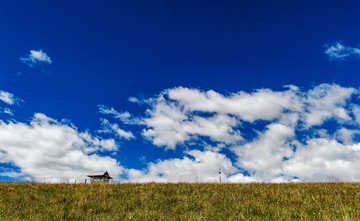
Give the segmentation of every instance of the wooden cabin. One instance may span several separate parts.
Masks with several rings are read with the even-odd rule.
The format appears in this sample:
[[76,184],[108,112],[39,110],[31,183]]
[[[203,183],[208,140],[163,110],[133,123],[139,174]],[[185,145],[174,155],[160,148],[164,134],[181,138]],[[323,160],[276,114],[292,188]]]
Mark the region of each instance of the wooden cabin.
[[90,177],[90,183],[109,183],[109,180],[114,178],[110,177],[110,176],[107,171],[103,172],[95,172],[87,176]]

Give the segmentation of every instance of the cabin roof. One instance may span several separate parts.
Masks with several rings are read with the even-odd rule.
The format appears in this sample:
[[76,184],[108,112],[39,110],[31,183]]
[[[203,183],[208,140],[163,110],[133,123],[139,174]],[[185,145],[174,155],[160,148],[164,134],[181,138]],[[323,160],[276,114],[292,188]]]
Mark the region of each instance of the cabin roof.
[[91,174],[87,176],[90,177],[106,177],[110,179],[114,179],[111,177],[110,176],[107,171],[96,171],[98,172],[94,172]]

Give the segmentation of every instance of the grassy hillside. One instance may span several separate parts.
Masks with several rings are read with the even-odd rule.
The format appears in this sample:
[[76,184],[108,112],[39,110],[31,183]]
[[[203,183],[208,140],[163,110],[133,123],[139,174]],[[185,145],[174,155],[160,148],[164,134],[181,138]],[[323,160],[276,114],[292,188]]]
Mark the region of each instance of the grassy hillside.
[[293,184],[189,184],[182,183],[178,184],[160,184],[156,183],[144,184],[55,184],[15,183],[0,183],[0,220],[39,220],[68,219],[124,220],[226,220],[233,220],[248,219],[252,220],[327,219],[356,220],[360,219],[360,183],[315,183]]

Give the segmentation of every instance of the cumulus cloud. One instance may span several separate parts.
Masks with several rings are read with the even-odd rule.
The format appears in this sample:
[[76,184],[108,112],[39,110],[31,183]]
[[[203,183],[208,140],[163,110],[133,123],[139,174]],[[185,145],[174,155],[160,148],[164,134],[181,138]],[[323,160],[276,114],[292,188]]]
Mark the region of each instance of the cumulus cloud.
[[224,180],[230,174],[232,174],[238,170],[233,166],[231,161],[224,155],[216,152],[208,151],[193,150],[185,152],[186,156],[181,159],[176,159],[162,160],[155,163],[149,163],[146,171],[131,169],[127,170],[128,179],[133,182],[153,182],[151,181],[160,182],[219,182],[219,169],[223,175]]
[[357,92],[357,90],[353,88],[347,88],[334,84],[321,84],[310,90],[306,93],[306,97],[304,102],[306,106],[305,111],[303,114],[304,121],[307,126],[321,125],[325,121],[329,119],[335,119],[339,121],[352,121],[346,109],[347,102],[353,94]]
[[104,151],[116,151],[117,147],[113,139],[103,139],[95,137],[87,132],[80,132],[73,126],[57,121],[43,114],[37,113],[30,123],[10,122],[7,123],[0,121],[0,163],[8,163],[16,166],[20,170],[19,174],[25,176],[34,181],[59,182],[66,180],[73,179],[83,180],[89,172],[107,170],[112,176],[117,177],[122,173],[123,167],[114,159],[110,157],[99,154]]
[[[360,109],[353,98],[359,93],[357,89],[349,87],[342,87],[336,84],[320,84],[308,90],[303,90],[293,85],[288,85],[281,91],[275,91],[268,89],[260,89],[250,93],[241,91],[235,93],[221,94],[212,90],[204,91],[197,89],[179,87],[165,90],[158,95],[143,101],[137,101],[149,106],[144,116],[140,119],[143,127],[142,135],[155,145],[167,149],[185,149],[183,158],[164,160],[149,164],[145,170],[128,170],[129,180],[142,182],[155,181],[165,182],[188,181],[211,182],[216,179],[215,169],[226,162],[230,165],[223,175],[224,182],[290,182],[309,181],[360,180],[360,174],[351,168],[357,168],[360,161],[356,137],[359,133]],[[326,122],[331,122],[337,126],[329,127]],[[209,159],[197,160],[208,154]],[[207,162],[217,162],[213,168]],[[209,166],[212,171],[202,171]],[[183,177],[188,177],[185,181]]]
[[199,136],[205,136],[217,141],[227,143],[233,143],[242,139],[239,132],[233,129],[238,123],[233,117],[219,114],[209,117],[204,117],[187,113],[181,106],[177,106],[173,103],[169,103],[160,98],[155,105],[154,109],[148,111],[151,117],[144,119],[144,121],[148,128],[143,130],[143,136],[152,141],[154,145],[161,146],[168,148],[173,149],[178,145],[195,138]]
[[[199,89],[180,87],[167,89],[148,99],[136,99],[146,110],[143,115],[135,117],[128,112],[120,112],[111,107],[99,105],[99,112],[113,117],[130,128],[136,128],[146,140],[159,147],[182,154],[178,158],[162,159],[149,163],[143,170],[122,167],[116,160],[108,156],[118,150],[114,139],[104,139],[93,135],[89,132],[80,132],[73,126],[50,118],[43,114],[36,114],[30,123],[0,122],[0,163],[12,163],[20,169],[12,171],[0,171],[0,174],[34,180],[59,180],[69,178],[83,177],[89,172],[99,170],[108,170],[115,178],[122,174],[127,177],[126,181],[137,182],[218,182],[220,169],[223,182],[288,182],[311,181],[360,181],[360,174],[357,169],[360,165],[360,148],[359,144],[360,126],[360,108],[357,97],[360,92],[355,88],[342,86],[335,84],[321,84],[305,90],[290,84],[281,90],[260,89],[249,92],[242,91],[224,94],[212,90],[204,91]],[[118,124],[102,118],[102,132],[114,134],[121,139],[130,140],[135,138],[133,131],[125,131]],[[143,161],[148,158],[142,154]]]
[[241,91],[236,93],[232,93],[226,96],[212,90],[206,91],[201,91],[197,89],[193,89],[180,87],[179,88],[175,88],[164,91],[163,94],[167,96],[170,101],[178,102],[186,111],[193,112],[197,111],[202,112],[229,114],[233,115],[250,122],[261,119],[262,120],[272,120],[278,117],[282,114],[284,109],[290,109],[288,110],[298,111],[302,109],[301,103],[296,95],[296,88],[292,87],[288,90],[279,92],[273,91],[269,89],[259,89],[252,93],[248,93]]
[[143,130],[143,135],[155,145],[173,149],[179,144],[183,144],[192,139],[200,137],[207,137],[216,142],[221,142],[227,144],[234,144],[243,140],[239,127],[242,121],[246,121],[252,123],[257,120],[265,120],[270,121],[281,117],[285,110],[289,111],[298,112],[303,110],[303,104],[294,87],[288,90],[280,92],[275,92],[268,89],[260,89],[252,93],[240,92],[230,94],[226,96],[213,91],[203,91],[195,89],[179,87],[166,90],[157,97],[148,101],[151,106],[147,111],[148,116],[143,119],[144,124],[149,128]]
[[329,56],[330,60],[344,60],[349,57],[352,56],[359,56],[360,54],[360,49],[358,48],[352,47],[345,45],[341,42],[336,42],[334,43],[325,45],[326,50],[323,52]]
[[9,105],[19,104],[19,103],[23,101],[21,99],[16,97],[14,94],[0,90],[0,100],[4,102]]
[[269,89],[260,89],[250,93],[242,91],[225,95],[220,94],[214,91],[202,91],[198,89],[185,88],[181,87],[165,90],[156,97],[150,99],[146,102],[149,106],[145,116],[141,120],[146,127],[142,133],[145,138],[153,142],[154,145],[172,149],[189,141],[198,139],[200,137],[205,137],[209,138],[213,141],[223,143],[232,146],[245,141],[242,135],[242,125],[244,121],[252,124],[258,121],[275,122],[295,126],[300,124],[307,128],[318,125],[322,125],[326,121],[332,119],[341,122],[350,121],[353,119],[349,116],[348,101],[357,90],[353,88],[347,88],[334,84],[321,84],[306,92],[305,92],[294,86],[287,86],[285,90],[281,91],[273,91]]
[[36,64],[51,64],[52,62],[52,60],[50,58],[44,51],[40,49],[41,50],[30,50],[30,54],[29,54],[25,56],[20,58],[20,61],[26,64],[31,67],[35,65]]
[[267,180],[277,176],[279,174],[281,174],[283,160],[292,156],[293,154],[291,142],[295,135],[294,128],[290,127],[277,123],[273,123],[268,125],[264,133],[259,133],[258,137],[252,141],[240,146],[233,147],[232,149],[238,157],[237,162],[238,166],[247,170],[248,172],[256,177],[261,177]]
[[314,138],[307,141],[306,145],[299,145],[295,154],[290,160],[286,162],[283,172],[292,176],[296,176],[303,181],[360,181],[360,172],[358,169],[360,165],[360,144],[341,144],[334,139],[318,138]]

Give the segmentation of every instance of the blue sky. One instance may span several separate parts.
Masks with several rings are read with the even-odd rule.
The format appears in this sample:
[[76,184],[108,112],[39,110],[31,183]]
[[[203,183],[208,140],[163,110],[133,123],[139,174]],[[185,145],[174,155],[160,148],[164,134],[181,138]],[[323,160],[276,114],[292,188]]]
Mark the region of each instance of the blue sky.
[[267,182],[360,180],[360,173],[355,169],[360,163],[360,153],[358,149],[360,114],[359,108],[360,60],[359,3],[355,1],[277,1],[273,2],[265,1],[180,1],[20,1],[0,1],[0,43],[1,47],[0,88],[0,180],[31,181],[59,181],[73,179],[82,179],[95,170],[108,170],[118,181],[217,182],[219,168],[223,171],[223,179],[228,182],[262,181]]

